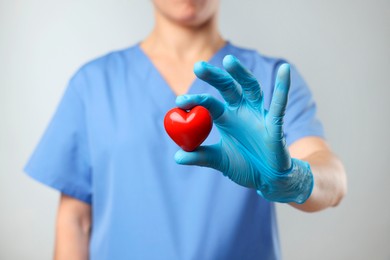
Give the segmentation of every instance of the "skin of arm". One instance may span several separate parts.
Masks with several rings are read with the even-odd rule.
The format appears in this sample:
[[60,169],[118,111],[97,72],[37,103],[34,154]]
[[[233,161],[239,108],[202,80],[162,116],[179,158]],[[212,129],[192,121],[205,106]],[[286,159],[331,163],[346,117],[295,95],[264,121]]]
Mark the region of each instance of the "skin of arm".
[[75,198],[62,194],[60,200],[57,216],[56,227],[56,235],[54,259],[57,260],[67,260],[71,259],[76,260],[85,260],[89,259],[89,244],[91,225],[91,206]]
[[290,203],[293,207],[306,212],[315,212],[330,207],[337,206],[341,200],[345,195],[347,191],[347,183],[345,170],[341,162],[333,153],[326,142],[322,138],[316,137],[306,137],[297,141],[290,145],[289,150],[291,157],[305,161],[309,163],[314,177],[314,187],[311,195],[306,202],[302,204]]

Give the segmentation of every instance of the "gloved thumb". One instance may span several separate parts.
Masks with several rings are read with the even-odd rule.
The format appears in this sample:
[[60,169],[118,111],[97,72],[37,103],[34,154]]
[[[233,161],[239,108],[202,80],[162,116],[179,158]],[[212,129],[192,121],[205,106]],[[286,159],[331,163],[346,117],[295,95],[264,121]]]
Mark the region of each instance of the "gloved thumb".
[[183,150],[178,150],[174,156],[176,163],[184,165],[194,165],[208,167],[220,170],[221,160],[221,149],[219,144],[208,146],[200,146],[195,150],[191,152],[187,152]]

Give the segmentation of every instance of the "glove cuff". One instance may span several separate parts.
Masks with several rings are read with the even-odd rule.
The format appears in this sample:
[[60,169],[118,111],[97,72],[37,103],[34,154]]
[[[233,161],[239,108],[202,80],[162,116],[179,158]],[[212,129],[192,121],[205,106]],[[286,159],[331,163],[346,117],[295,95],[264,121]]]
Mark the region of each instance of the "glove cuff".
[[260,187],[256,192],[263,197],[268,200],[284,203],[294,202],[299,204],[303,204],[310,196],[312,192],[314,185],[314,179],[309,163],[293,158],[292,161],[292,166],[290,170],[282,174],[272,174],[267,181],[263,180]]

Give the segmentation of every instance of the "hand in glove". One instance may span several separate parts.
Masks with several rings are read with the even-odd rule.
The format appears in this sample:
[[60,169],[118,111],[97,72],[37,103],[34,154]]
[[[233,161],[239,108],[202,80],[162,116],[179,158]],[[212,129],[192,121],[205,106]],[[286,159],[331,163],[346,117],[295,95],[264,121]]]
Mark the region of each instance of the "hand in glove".
[[222,62],[226,71],[213,66],[205,62],[195,63],[194,71],[197,77],[215,87],[219,91],[226,102],[224,103],[207,94],[179,96],[176,100],[177,105],[185,110],[200,105],[208,109],[221,136],[220,142],[210,146],[201,146],[193,152],[186,152],[180,149],[175,156],[176,163],[187,165],[196,165],[210,167],[220,171],[226,176],[238,184],[246,187],[256,189],[259,194],[270,201],[304,203],[310,195],[314,184],[312,172],[308,163],[297,159],[292,159],[289,154],[283,132],[283,118],[285,113],[290,82],[290,68],[288,64],[281,65],[277,73],[274,92],[269,111],[263,109],[263,96],[259,84],[254,76],[232,55],[227,55]]

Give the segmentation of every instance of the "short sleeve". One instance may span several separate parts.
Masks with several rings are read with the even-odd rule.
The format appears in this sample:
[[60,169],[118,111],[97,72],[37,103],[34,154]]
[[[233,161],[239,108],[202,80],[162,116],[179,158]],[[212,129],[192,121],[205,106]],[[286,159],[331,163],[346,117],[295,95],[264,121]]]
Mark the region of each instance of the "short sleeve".
[[50,123],[39,143],[25,167],[25,172],[33,178],[40,182],[49,186],[63,193],[90,204],[92,199],[91,188],[91,169],[89,161],[89,155],[87,131],[86,127],[85,108],[78,90],[85,82],[81,73],[78,73],[70,82]]
[[315,136],[324,138],[324,132],[322,124],[317,117],[316,108],[316,104],[310,90],[305,82],[294,66],[291,66],[291,84],[286,112],[284,120],[284,130],[287,144],[289,145],[303,137]]

